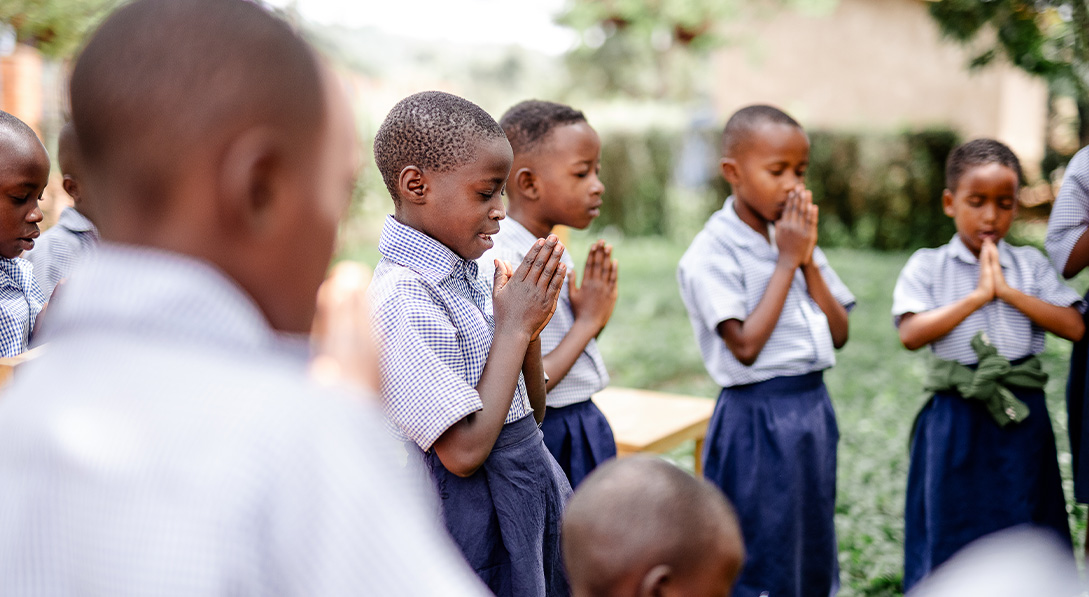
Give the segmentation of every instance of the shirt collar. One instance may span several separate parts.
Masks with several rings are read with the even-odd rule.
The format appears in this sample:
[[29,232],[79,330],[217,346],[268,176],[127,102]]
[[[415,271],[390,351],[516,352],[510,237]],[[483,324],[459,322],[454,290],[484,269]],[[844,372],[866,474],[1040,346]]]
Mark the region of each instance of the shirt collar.
[[503,234],[508,237],[514,246],[525,247],[532,246],[539,238],[517,221],[508,216],[506,219],[500,222],[500,227]]
[[[953,239],[949,242],[950,252],[952,257],[965,263],[973,265],[978,264],[979,260],[967,247],[963,242],[958,234],[954,234]],[[1013,267],[1013,257],[1010,246],[1004,239],[1000,239],[997,244],[1000,265],[1005,268]]]
[[418,230],[399,222],[392,215],[387,215],[379,242],[379,250],[382,256],[393,262],[413,270],[429,281],[436,283],[458,275],[474,281],[477,277],[478,272],[477,263],[463,259],[440,242]]
[[[746,223],[740,219],[736,211],[736,199],[732,194],[726,201],[723,208],[720,212],[721,216],[716,223],[716,234],[726,238],[730,238],[732,244],[740,247],[751,248],[759,248],[775,250],[774,242],[770,242]],[[769,223],[768,228],[770,239],[774,239],[774,226]]]
[[57,224],[73,232],[87,232],[92,233],[97,239],[98,233],[96,226],[84,215],[74,207],[67,207],[62,212],[58,219]]
[[28,260],[18,257],[9,259],[0,257],[0,280],[4,284],[19,288],[28,299],[44,304],[46,298],[37,283],[33,273],[33,266]]

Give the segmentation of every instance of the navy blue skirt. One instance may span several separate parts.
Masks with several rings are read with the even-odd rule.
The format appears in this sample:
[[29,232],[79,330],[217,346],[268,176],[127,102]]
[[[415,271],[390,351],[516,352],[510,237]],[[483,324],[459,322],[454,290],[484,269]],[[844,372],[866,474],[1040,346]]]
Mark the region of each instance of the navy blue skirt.
[[490,455],[479,470],[465,479],[447,471],[433,450],[425,455],[440,496],[447,529],[470,565],[493,592],[500,597],[538,597],[567,596],[569,591],[561,560],[560,529],[563,508],[571,493],[569,482],[544,446],[534,419],[531,415],[503,427]]
[[905,562],[904,587],[906,591],[969,543],[993,532],[1026,523],[1052,530],[1069,546],[1070,535],[1052,427],[1043,391],[1019,391],[1015,394],[1028,405],[1031,411],[1029,417],[1020,423],[999,427],[981,402],[965,400],[954,392],[938,392],[919,414],[912,439],[905,512]]
[[590,399],[564,407],[547,407],[542,429],[546,446],[566,475],[572,487],[576,487],[594,468],[606,460],[615,457],[617,453],[614,437],[610,425],[601,411]]
[[710,421],[704,454],[704,476],[719,486],[735,505],[745,541],[747,560],[733,593],[737,597],[755,597],[765,593],[775,597],[826,596],[836,593],[840,584],[834,521],[838,428],[829,396],[820,371],[799,376],[781,377],[754,384],[722,389]]
[[[1067,391],[1068,427],[1072,457],[1075,500],[1080,503],[1089,503],[1089,438],[1085,438],[1089,431],[1089,409],[1087,403],[1089,397],[1089,333],[1079,341],[1074,343],[1071,355]],[[1089,327],[1089,312],[1083,317]],[[1089,301],[1089,293],[1085,297]]]

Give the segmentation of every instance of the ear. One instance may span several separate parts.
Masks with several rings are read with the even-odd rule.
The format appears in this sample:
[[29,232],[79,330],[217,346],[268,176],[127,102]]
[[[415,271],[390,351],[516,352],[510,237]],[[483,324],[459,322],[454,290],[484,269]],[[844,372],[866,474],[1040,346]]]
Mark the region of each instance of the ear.
[[537,178],[534,172],[528,167],[522,167],[511,178],[518,193],[528,199],[535,201],[539,199],[539,191],[537,183]]
[[740,177],[740,174],[737,162],[734,158],[725,157],[720,160],[720,168],[723,176],[732,186],[736,185]]
[[942,196],[943,212],[949,217],[954,217],[953,203],[954,199],[954,194],[948,189],[944,189]]
[[74,203],[78,206],[81,201],[81,192],[80,185],[76,179],[69,175],[64,175],[62,185],[63,190],[73,199]]
[[638,595],[641,597],[660,597],[666,594],[666,590],[671,581],[672,573],[671,567],[665,564],[661,564],[654,567],[645,574],[640,584]]
[[242,133],[232,140],[224,152],[218,168],[217,203],[227,225],[244,227],[251,230],[258,229],[264,226],[270,212],[275,205],[278,192],[287,191],[281,187],[285,180],[285,146],[279,142],[278,137],[270,127],[255,127]]
[[423,172],[419,167],[412,165],[404,167],[399,174],[398,179],[398,192],[402,199],[414,204],[423,204],[426,200],[426,196],[428,189]]

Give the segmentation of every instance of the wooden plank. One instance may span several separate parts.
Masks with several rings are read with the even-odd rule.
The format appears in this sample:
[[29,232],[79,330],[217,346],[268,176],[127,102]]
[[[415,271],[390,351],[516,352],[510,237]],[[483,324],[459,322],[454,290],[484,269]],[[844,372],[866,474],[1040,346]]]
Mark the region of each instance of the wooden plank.
[[[610,387],[594,395],[593,399],[605,415],[613,429],[619,455],[623,456],[639,452],[661,453],[674,448],[685,441],[692,440],[702,443],[715,404],[713,400],[688,396],[627,388]],[[695,457],[699,468],[699,454]]]

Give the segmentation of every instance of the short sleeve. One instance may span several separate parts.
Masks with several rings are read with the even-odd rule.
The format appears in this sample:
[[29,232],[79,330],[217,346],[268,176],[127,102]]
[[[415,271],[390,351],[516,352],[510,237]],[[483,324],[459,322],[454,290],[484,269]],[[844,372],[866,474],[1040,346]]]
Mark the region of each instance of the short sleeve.
[[31,312],[27,299],[19,287],[9,284],[0,286],[0,357],[12,357],[26,351],[29,335]]
[[893,300],[892,313],[894,325],[898,328],[903,315],[910,313],[918,313],[927,311],[935,308],[930,282],[932,278],[932,272],[934,249],[924,249],[913,254],[898,276],[893,292]]
[[823,251],[818,247],[814,249],[814,257],[822,276],[832,295],[839,304],[845,308],[848,312],[852,310],[856,303],[856,298],[838,276],[829,263]]
[[1070,162],[1059,193],[1054,204],[1049,220],[1045,246],[1051,261],[1058,272],[1063,272],[1076,243],[1089,228],[1089,148],[1082,148]]
[[382,389],[387,415],[403,434],[426,450],[451,426],[468,415],[483,408],[479,395],[454,368],[463,360],[457,331],[441,304],[434,300],[424,283],[418,280],[399,280],[392,291],[375,299],[373,319],[381,337],[380,364],[383,375]]
[[1035,282],[1038,289],[1037,298],[1050,304],[1063,307],[1074,306],[1079,312],[1086,313],[1086,303],[1077,292],[1062,282],[1058,273],[1053,267],[1051,262],[1036,250],[1032,249],[1030,255],[1032,255],[1032,269]]
[[700,254],[691,252],[685,255],[678,269],[678,275],[684,300],[690,311],[700,319],[708,329],[716,329],[719,323],[732,319],[744,320],[748,315],[743,272],[737,259],[731,253]]

